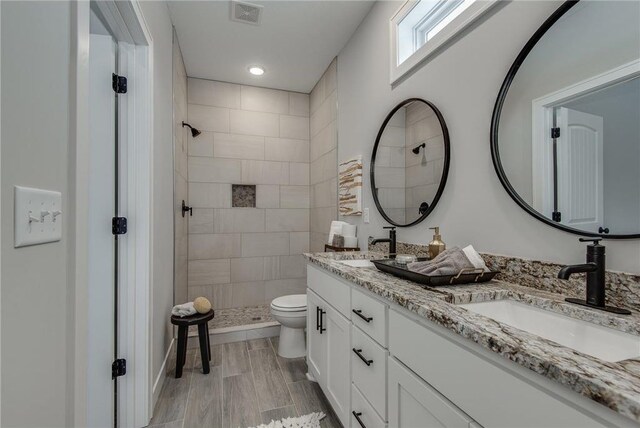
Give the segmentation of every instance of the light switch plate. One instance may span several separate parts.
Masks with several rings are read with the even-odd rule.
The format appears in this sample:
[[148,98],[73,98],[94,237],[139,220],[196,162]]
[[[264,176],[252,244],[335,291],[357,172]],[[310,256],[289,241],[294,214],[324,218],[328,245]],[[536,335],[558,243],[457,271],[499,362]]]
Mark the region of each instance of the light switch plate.
[[62,234],[62,215],[61,192],[15,186],[14,197],[14,244],[15,248],[51,242],[60,241]]
[[369,208],[364,208],[363,213],[363,221],[365,224],[369,224],[370,223]]

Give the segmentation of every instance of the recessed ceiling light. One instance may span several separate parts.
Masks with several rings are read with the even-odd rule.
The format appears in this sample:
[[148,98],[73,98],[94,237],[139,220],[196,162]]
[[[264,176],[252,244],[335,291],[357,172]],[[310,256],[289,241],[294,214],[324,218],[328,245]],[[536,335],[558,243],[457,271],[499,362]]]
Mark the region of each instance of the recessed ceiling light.
[[250,66],[249,69],[248,69],[251,74],[258,76],[263,75],[265,71],[264,68],[263,68],[259,66]]

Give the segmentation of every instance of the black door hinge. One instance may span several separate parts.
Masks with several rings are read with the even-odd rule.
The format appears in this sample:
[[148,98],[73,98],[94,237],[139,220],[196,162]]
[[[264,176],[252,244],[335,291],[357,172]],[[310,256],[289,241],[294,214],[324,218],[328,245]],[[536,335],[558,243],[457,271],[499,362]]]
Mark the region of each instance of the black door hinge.
[[116,75],[116,73],[112,74],[112,87],[114,91],[118,94],[122,94],[127,93],[127,77]]
[[112,364],[112,379],[122,376],[126,374],[126,359],[116,359]]
[[552,220],[556,222],[561,222],[561,212],[555,211],[552,214]]
[[551,138],[554,139],[559,138],[560,136],[560,128],[558,127],[553,127],[555,128],[551,128]]
[[113,217],[112,220],[112,231],[113,235],[119,235],[126,234],[127,232],[127,218],[125,217]]

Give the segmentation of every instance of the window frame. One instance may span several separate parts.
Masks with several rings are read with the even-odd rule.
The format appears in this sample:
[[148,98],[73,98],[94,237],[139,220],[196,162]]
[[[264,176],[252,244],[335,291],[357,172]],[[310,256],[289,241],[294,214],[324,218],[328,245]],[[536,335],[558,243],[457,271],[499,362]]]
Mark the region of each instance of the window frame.
[[[450,22],[429,40],[416,50],[399,65],[398,62],[400,49],[399,45],[398,26],[402,21],[418,4],[421,0],[407,0],[390,19],[390,82],[392,86],[396,84],[407,75],[420,67],[425,60],[433,56],[447,43],[472,24],[479,20],[492,8],[498,4],[501,0],[476,0]],[[410,43],[416,43],[413,39]]]

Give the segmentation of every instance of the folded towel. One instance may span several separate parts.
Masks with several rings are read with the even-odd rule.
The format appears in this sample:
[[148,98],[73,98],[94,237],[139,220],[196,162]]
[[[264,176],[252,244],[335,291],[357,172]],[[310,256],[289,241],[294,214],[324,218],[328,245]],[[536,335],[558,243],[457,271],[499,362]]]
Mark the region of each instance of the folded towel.
[[482,269],[486,272],[489,272],[490,270],[486,265],[483,259],[480,255],[474,248],[472,245],[469,245],[461,250],[465,253],[465,254],[469,260],[474,266],[475,268]]
[[342,234],[342,229],[343,225],[348,224],[348,223],[341,221],[332,221],[331,224],[329,234],[328,243],[329,245],[333,245],[333,238],[335,234]]
[[194,302],[190,302],[183,304],[174,306],[172,309],[172,315],[178,316],[180,317],[184,317],[196,314],[197,312],[194,306]]
[[474,266],[465,254],[465,252],[458,247],[454,247],[444,251],[431,260],[411,263],[407,265],[408,269],[421,274],[433,276],[438,275],[453,275],[457,274],[463,269],[473,269]]

